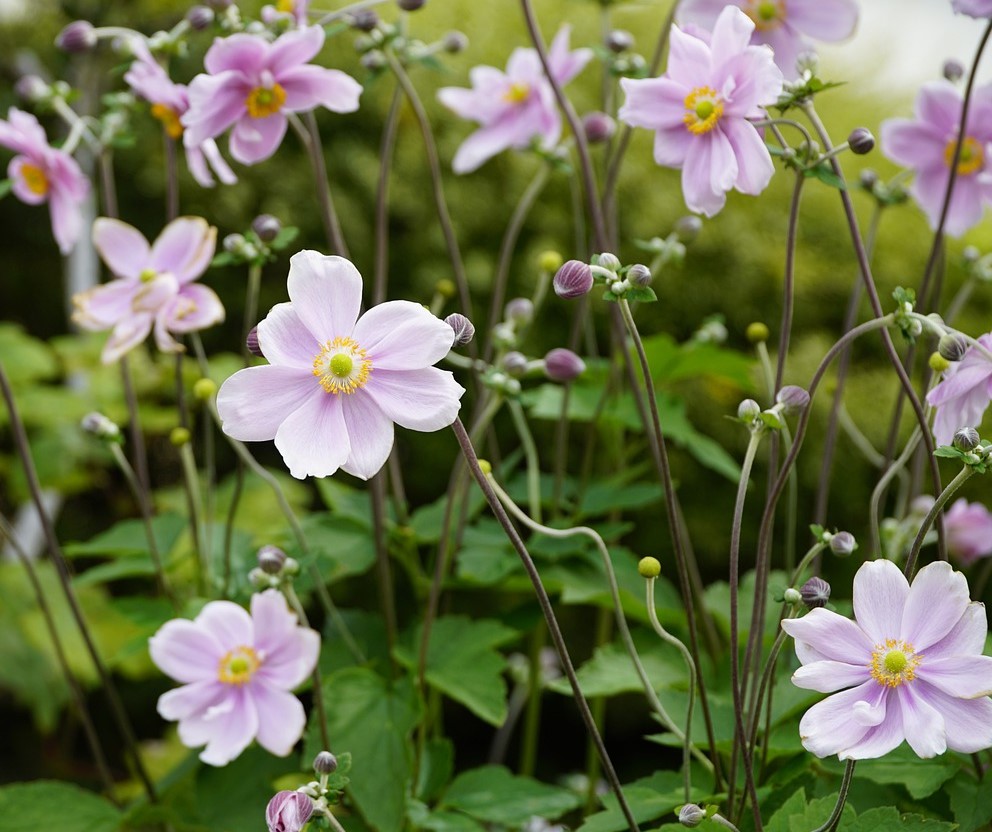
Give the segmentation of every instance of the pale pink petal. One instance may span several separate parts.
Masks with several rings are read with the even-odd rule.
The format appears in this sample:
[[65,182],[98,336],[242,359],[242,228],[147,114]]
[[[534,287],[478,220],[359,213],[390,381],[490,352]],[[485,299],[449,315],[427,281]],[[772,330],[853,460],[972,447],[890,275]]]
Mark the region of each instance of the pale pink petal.
[[901,685],[895,689],[895,695],[899,697],[903,718],[903,731],[910,746],[916,754],[922,758],[930,758],[945,752],[947,748],[944,718],[923,693],[921,685],[911,683]]
[[778,28],[756,32],[755,37],[755,43],[767,46],[772,50],[774,62],[786,79],[793,80],[797,79],[799,75],[797,63],[800,54],[810,50],[810,45],[801,34],[786,23]]
[[903,727],[903,717],[899,697],[889,694],[886,698],[886,710],[885,717],[881,723],[870,728],[860,740],[849,747],[838,752],[839,760],[858,759],[871,759],[884,756],[900,745],[905,738]]
[[526,134],[525,143],[537,133],[537,129],[532,123],[518,119],[516,109],[509,111],[498,120],[475,131],[461,144],[452,162],[452,168],[455,173],[462,174],[472,172],[495,155],[518,144],[522,135]]
[[201,761],[216,766],[224,766],[240,755],[256,736],[258,729],[258,715],[253,701],[245,689],[231,685],[230,693],[224,704],[211,709],[201,717],[194,717],[180,722],[178,727],[181,741],[188,746],[194,747],[206,741],[207,745],[200,755]]
[[322,27],[315,25],[283,34],[269,48],[263,65],[273,74],[277,82],[282,83],[283,74],[288,70],[310,61],[318,54],[325,41],[325,33]]
[[802,665],[829,660],[827,656],[821,653],[807,643],[797,639],[794,642],[796,655]]
[[826,693],[830,693],[845,688],[862,684],[871,678],[869,668],[865,665],[855,665],[834,661],[817,661],[798,668],[792,676],[792,681],[797,687]]
[[394,437],[393,421],[377,406],[375,398],[363,389],[343,397],[342,404],[344,418],[351,450],[346,462],[342,467],[346,472],[366,481],[376,474],[385,463],[392,448]]
[[964,699],[973,699],[992,695],[992,657],[979,655],[934,657],[928,652],[916,671],[916,676],[951,696]]
[[338,337],[350,337],[354,328],[360,311],[362,299],[362,277],[351,262],[338,256],[325,256],[313,250],[304,250],[291,257],[288,281],[288,292],[296,313],[317,340],[322,343]]
[[73,298],[75,311],[72,317],[73,321],[82,328],[91,331],[102,331],[110,328],[131,314],[134,296],[142,285],[139,281],[125,280],[114,280],[77,294]]
[[[220,182],[229,185],[237,182],[237,177],[227,163],[213,139],[207,139],[202,143],[198,149],[213,170]],[[191,152],[188,148],[187,153]],[[204,184],[201,180],[200,184]]]
[[275,153],[286,133],[288,122],[282,111],[263,118],[253,118],[245,113],[235,124],[230,137],[230,153],[235,160],[243,164],[250,165],[263,161]]
[[374,369],[365,388],[385,414],[394,422],[405,428],[427,432],[435,431],[452,424],[460,408],[460,399],[465,389],[455,381],[452,373],[433,367],[423,369],[403,371],[379,370]]
[[450,326],[419,304],[408,301],[388,301],[371,308],[360,317],[354,328],[353,337],[372,361],[375,369],[401,370],[418,369],[435,364],[447,355],[453,343],[454,333]]
[[928,649],[927,654],[931,656],[977,656],[983,654],[988,628],[985,605],[978,602],[972,602],[968,606],[961,618],[944,638],[934,644]]
[[362,86],[352,77],[342,71],[309,65],[294,68],[286,72],[278,79],[286,94],[286,99],[283,106],[284,110],[295,112],[311,110],[320,105],[339,114],[358,110]]
[[214,254],[216,243],[216,228],[211,226],[204,218],[187,216],[175,219],[166,226],[152,245],[149,261],[149,265],[158,272],[170,272],[182,283],[188,283],[201,275],[209,265]]
[[781,94],[784,78],[781,70],[777,67],[769,50],[764,47],[752,47],[725,60],[713,75],[711,86],[723,92],[725,100],[724,115],[721,121],[722,126],[733,120],[752,117],[762,112],[761,108],[775,103]]
[[903,612],[910,589],[902,570],[889,560],[866,561],[856,573],[853,585],[853,599],[854,611],[858,626],[876,643],[883,643],[889,639],[899,639]]
[[500,70],[487,66],[477,66],[470,70],[471,89],[452,87],[441,88],[438,92],[438,99],[447,107],[461,117],[485,124],[492,122],[510,106],[503,98],[513,82]]
[[660,129],[656,132],[654,144],[654,158],[657,164],[678,169],[683,166],[688,152],[694,141],[694,137],[682,124],[676,127],[665,129]]
[[710,45],[711,52],[719,60],[721,56],[737,54],[745,50],[748,46],[755,28],[755,22],[734,5],[728,4],[720,13],[712,30]]
[[678,6],[676,19],[679,24],[694,24],[707,29],[712,29],[719,15],[728,4],[728,0],[681,0]]
[[225,38],[216,38],[204,57],[204,66],[207,72],[214,76],[226,71],[233,71],[250,76],[257,74],[264,64],[268,48],[265,40],[258,36],[245,33],[237,33]]
[[258,717],[257,739],[260,745],[271,753],[280,756],[288,755],[302,735],[306,722],[306,717],[302,704],[293,694],[270,686],[260,680],[255,680],[249,687],[248,694],[254,702]]
[[0,145],[18,153],[24,154],[30,157],[35,157],[44,148],[48,147],[47,135],[35,116],[12,107],[8,112],[8,121],[0,120]]
[[[188,168],[195,181],[202,187],[207,188],[212,188],[215,184],[214,178],[208,165],[201,145],[197,147],[184,147],[186,158]],[[213,140],[207,140],[204,145],[208,142],[213,142]]]
[[299,626],[297,615],[290,609],[285,597],[281,592],[275,589],[270,589],[263,592],[253,594],[251,600],[251,615],[254,632],[253,645],[258,652],[264,655],[266,660],[277,656],[279,651],[293,638]]
[[310,369],[269,365],[249,368],[236,372],[221,385],[216,402],[224,433],[240,441],[265,441],[274,439],[279,427],[289,414],[300,408],[309,399],[326,395]]
[[862,739],[870,728],[880,724],[885,718],[887,688],[871,680],[857,687],[834,694],[811,707],[801,719],[799,728],[802,744],[809,751],[820,758],[836,754],[854,745]]
[[938,166],[942,161],[946,145],[944,133],[931,125],[902,118],[891,118],[882,123],[880,133],[882,151],[885,156],[898,164],[915,169]]
[[550,71],[557,83],[563,86],[569,83],[575,76],[579,74],[593,56],[592,50],[584,49],[570,50],[570,26],[566,24],[561,27],[550,45],[548,52],[548,62]]
[[788,7],[788,22],[809,37],[828,42],[844,40],[853,34],[858,22],[859,12],[857,4],[852,0],[790,0]]
[[295,627],[289,639],[281,643],[277,650],[268,652],[263,663],[257,672],[256,677],[271,686],[287,690],[295,689],[311,675],[316,664],[320,651],[321,639],[316,631],[302,627]]
[[[959,175],[956,180],[955,186],[949,206],[944,228],[946,234],[953,237],[959,237],[979,223],[982,219],[984,212],[984,196],[982,186],[976,175],[967,176]],[[918,175],[917,184],[927,174]],[[943,182],[947,182],[947,176],[943,176]]]
[[54,187],[50,192],[48,202],[53,235],[63,256],[69,253],[75,245],[82,233],[83,220],[80,202],[64,191]]
[[963,104],[963,94],[951,81],[943,80],[928,82],[922,85],[915,101],[915,113],[918,120],[943,130],[949,135],[957,131],[960,123]]
[[155,315],[153,333],[156,346],[158,350],[164,353],[175,353],[182,352],[184,348],[180,342],[175,339],[169,331],[168,326],[168,317],[175,301],[171,301],[167,307]]
[[992,377],[992,363],[981,353],[971,347],[962,361],[945,373],[944,380],[929,392],[926,400],[931,406],[938,407],[949,402],[954,399],[970,394],[974,389],[983,386],[986,381]]
[[233,72],[226,72],[219,75],[199,75],[194,78],[188,89],[190,108],[180,119],[185,128],[183,139],[185,147],[199,147],[207,140],[219,136],[247,113],[247,98],[253,88],[241,74]]
[[218,665],[226,650],[212,632],[192,621],[184,619],[174,619],[165,623],[149,640],[149,650],[151,658],[158,668],[178,682],[189,683],[217,679]]
[[208,287],[200,284],[189,284],[181,288],[179,295],[164,313],[164,323],[171,332],[182,333],[202,330],[223,321],[225,317],[224,307],[216,293]]
[[226,653],[239,647],[252,646],[254,637],[251,617],[246,610],[234,602],[220,600],[207,603],[193,622],[204,631],[211,633]]
[[732,148],[738,164],[738,174],[734,185],[738,191],[751,195],[758,195],[768,186],[775,169],[769,152],[759,132],[747,121],[735,119],[728,119],[722,128]]
[[95,248],[112,273],[119,277],[137,279],[144,268],[149,267],[150,248],[146,238],[134,227],[117,219],[100,217],[93,224],[92,237]]
[[312,372],[315,359],[320,352],[322,346],[304,324],[291,303],[281,303],[273,307],[265,318],[258,325],[257,331],[261,352],[271,364],[292,367]]
[[[691,210],[711,217],[718,213],[725,205],[727,188],[721,186],[731,172],[730,186],[737,175],[738,169],[734,159],[732,168],[720,170],[720,165],[726,162],[728,156],[733,161],[733,155],[726,138],[715,131],[698,137],[689,145],[682,171],[682,182],[683,194],[687,207]],[[714,181],[720,186],[715,188]]]
[[782,628],[798,642],[802,641],[821,654],[832,660],[853,664],[867,664],[872,654],[873,642],[858,625],[844,617],[823,608],[816,608],[800,619],[787,619],[782,622]]
[[152,313],[134,313],[119,322],[114,328],[101,354],[101,362],[107,365],[114,363],[131,350],[143,342],[151,331],[154,319]]
[[678,83],[690,90],[699,85],[701,79],[708,79],[710,68],[710,49],[702,40],[688,33],[674,25],[670,37],[670,50],[668,76]]
[[653,129],[667,129],[678,128],[688,136],[684,120],[686,112],[685,100],[690,90],[670,79],[662,77],[653,79],[621,79],[620,83],[625,95],[625,102],[617,114],[620,120],[632,126]]
[[164,693],[158,700],[157,711],[162,718],[171,721],[186,719],[196,714],[204,712],[227,697],[226,686],[217,680],[215,671],[215,678],[194,682]]
[[925,653],[928,648],[946,636],[959,621],[970,603],[967,580],[962,573],[954,571],[948,562],[934,562],[920,569],[913,581],[907,598],[902,620],[901,637],[912,645],[916,651]]
[[275,443],[292,476],[302,480],[308,476],[323,477],[333,475],[347,460],[350,453],[350,445],[342,411],[341,396],[325,392],[318,386],[319,394],[306,399],[301,406],[286,417],[276,432]]
[[962,753],[976,753],[992,746],[992,700],[986,697],[968,700],[954,698],[925,683],[919,683],[924,698],[942,715],[943,719],[947,748]]
[[545,80],[544,70],[536,50],[528,48],[517,48],[511,54],[507,62],[506,75],[514,81],[518,81],[533,85],[539,84]]

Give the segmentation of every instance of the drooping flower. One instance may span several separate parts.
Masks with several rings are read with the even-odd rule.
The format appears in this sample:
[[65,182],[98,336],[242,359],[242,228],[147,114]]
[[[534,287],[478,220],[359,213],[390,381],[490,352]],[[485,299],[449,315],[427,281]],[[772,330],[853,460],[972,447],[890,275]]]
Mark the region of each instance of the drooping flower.
[[[933,388],[927,396],[927,403],[935,409],[933,428],[934,439],[938,445],[952,445],[955,432],[964,427],[977,427],[981,424],[983,415],[992,400],[992,359],[971,346],[960,362],[953,363],[944,373],[943,380]],[[981,336],[978,340],[986,349],[992,350],[992,333]]]
[[951,0],[951,5],[954,11],[960,14],[964,14],[976,18],[986,18],[992,16],[992,0]]
[[[502,151],[509,149],[526,149],[536,139],[545,150],[553,147],[561,135],[561,120],[553,89],[546,76],[536,49],[518,48],[510,55],[505,72],[490,66],[477,66],[470,71],[471,88],[447,87],[438,91],[438,100],[461,117],[478,122],[481,126],[462,143],[452,163],[453,170],[459,174],[471,172]],[[570,82],[587,64],[593,53],[588,49],[569,50],[570,27],[564,25],[551,43],[548,56],[550,70],[555,82],[562,86]]]
[[224,308],[216,294],[209,288],[194,282],[210,264],[216,246],[216,229],[200,217],[181,217],[168,224],[151,246],[137,229],[116,219],[98,218],[93,227],[93,244],[116,279],[74,296],[74,321],[84,329],[92,331],[113,330],[102,352],[103,363],[112,363],[144,340],[153,329],[157,347],[164,352],[182,351],[172,335],[200,330],[224,320]]
[[855,622],[821,607],[801,618],[782,621],[783,629],[795,639],[796,652],[802,664],[792,678],[798,687],[834,694],[810,708],[799,723],[803,746],[819,758],[837,754],[840,759],[866,759],[884,756],[906,740],[917,755],[930,758],[949,749],[964,753],[977,752],[992,745],[992,658],[982,655],[988,628],[984,605],[970,602],[966,578],[944,561],[922,567],[911,585],[892,561],[878,560],[864,563],[855,576],[853,590]]
[[417,431],[435,431],[451,424],[457,415],[463,390],[450,373],[432,366],[449,352],[455,336],[452,328],[420,305],[406,301],[391,301],[375,306],[359,317],[363,280],[353,265],[343,258],[305,251],[292,256],[288,281],[289,302],[276,305],[258,326],[259,347],[270,364],[241,370],[226,380],[218,392],[217,405],[226,434],[243,441],[274,441],[293,477],[328,476],[340,469],[366,480],[384,465],[393,444],[394,424]]
[[[882,152],[890,159],[915,171],[915,178],[910,192],[928,217],[932,229],[937,226],[946,192],[960,127],[963,104],[963,94],[949,81],[941,80],[924,84],[917,95],[914,119],[887,119],[881,126]],[[957,169],[957,174],[945,226],[946,233],[958,237],[981,220],[984,203],[992,199],[992,161],[987,148],[992,141],[992,84],[974,89]]]
[[[124,76],[124,80],[136,94],[150,103],[152,116],[161,122],[166,133],[174,140],[182,138],[184,131],[181,118],[190,107],[187,86],[172,82],[166,71],[154,58],[143,41],[133,39],[130,45],[137,58]],[[185,152],[190,172],[202,187],[212,187],[214,183],[211,167],[221,183],[234,184],[237,178],[224,159],[212,137],[197,145],[185,144]]]
[[775,169],[761,135],[748,119],[764,117],[762,108],[777,101],[784,80],[767,47],[749,45],[755,22],[735,6],[727,6],[721,13],[711,34],[672,27],[671,52],[666,74],[657,79],[624,79],[620,82],[627,98],[618,116],[629,125],[656,130],[654,153],[657,164],[682,170],[682,189],[688,208],[712,217],[724,207],[727,192],[732,188],[747,194],[759,194],[767,185]]
[[280,756],[288,755],[301,736],[306,722],[303,706],[291,691],[307,679],[316,664],[321,642],[317,632],[301,626],[278,590],[268,590],[251,598],[251,614],[230,601],[213,601],[205,605],[195,620],[173,619],[162,626],[149,642],[150,655],[158,668],[183,685],[160,696],[157,712],[165,719],[178,722],[178,734],[184,745],[193,748],[206,745],[199,758],[210,765],[223,766],[238,756],[255,738],[264,749]]
[[309,796],[300,792],[287,790],[278,792],[269,802],[266,809],[266,821],[269,832],[300,832],[314,812],[314,802]]
[[233,126],[229,144],[231,154],[237,161],[250,165],[268,158],[278,148],[287,129],[287,113],[309,111],[319,106],[341,113],[357,111],[361,85],[344,72],[308,64],[323,47],[325,32],[320,26],[313,26],[288,32],[271,43],[259,36],[243,33],[216,39],[203,60],[208,74],[196,76],[189,87],[190,108],[180,119],[186,129],[184,140],[187,146],[198,146]]
[[26,204],[36,205],[48,202],[53,234],[62,254],[66,254],[73,248],[82,230],[81,206],[89,193],[90,184],[77,163],[68,153],[50,146],[44,130],[33,115],[11,107],[6,121],[0,119],[0,145],[17,153],[10,162],[7,171],[15,196]]
[[970,503],[963,498],[954,502],[949,510],[945,511],[944,522],[948,550],[962,565],[966,566],[981,558],[992,556],[992,513],[981,503]]
[[809,39],[827,42],[842,41],[853,34],[858,22],[858,8],[855,0],[682,0],[677,15],[679,24],[693,23],[712,30],[717,19],[727,5],[736,5],[756,24],[750,41],[754,44],[766,44],[774,50],[775,61],[787,79],[792,80],[798,78],[797,60],[802,53],[812,50]]

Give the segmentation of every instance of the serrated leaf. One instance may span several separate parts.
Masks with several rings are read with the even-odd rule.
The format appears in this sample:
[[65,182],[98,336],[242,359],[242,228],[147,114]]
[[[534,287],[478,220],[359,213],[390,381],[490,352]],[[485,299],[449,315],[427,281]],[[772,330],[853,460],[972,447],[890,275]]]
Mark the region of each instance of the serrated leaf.
[[98,795],[67,783],[54,781],[36,781],[31,783],[17,783],[0,787],[0,831],[5,832],[37,832],[41,830],[58,830],[62,832],[115,832],[120,828],[123,817],[120,811],[108,801]]
[[790,818],[803,812],[806,805],[806,796],[804,788],[798,788],[771,817],[765,826],[765,832],[790,832]]
[[[133,519],[118,522],[109,529],[84,542],[66,544],[63,549],[67,557],[91,557],[128,558],[148,553],[148,541],[143,521]],[[164,557],[173,549],[187,525],[187,519],[177,514],[164,514],[152,519],[151,524],[154,537],[160,553]]]
[[518,826],[535,816],[552,820],[582,804],[582,797],[574,792],[545,784],[528,777],[516,776],[502,766],[489,765],[466,772],[458,776],[446,792],[441,802],[442,807],[459,810],[481,821],[514,826]]

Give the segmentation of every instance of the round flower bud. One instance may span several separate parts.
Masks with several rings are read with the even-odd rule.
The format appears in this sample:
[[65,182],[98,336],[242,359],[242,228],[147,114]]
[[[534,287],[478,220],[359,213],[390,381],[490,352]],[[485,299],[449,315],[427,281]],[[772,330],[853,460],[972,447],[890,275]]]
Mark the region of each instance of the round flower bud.
[[465,346],[473,340],[475,333],[475,328],[471,321],[465,316],[459,313],[453,313],[444,319],[454,333],[453,347]]
[[200,378],[193,384],[193,393],[195,398],[200,401],[208,401],[217,393],[217,385],[212,379],[206,378]]
[[457,54],[465,50],[469,44],[469,39],[465,34],[459,31],[452,31],[445,34],[442,40],[442,45],[445,52],[452,54]]
[[583,118],[583,126],[586,138],[589,143],[594,144],[606,142],[612,138],[616,130],[616,123],[612,118],[603,112],[596,111],[587,114]]
[[875,146],[875,139],[872,133],[866,128],[862,127],[857,127],[849,134],[848,143],[850,150],[857,155],[864,155],[872,151]]
[[948,361],[953,362],[960,361],[963,357],[969,346],[966,340],[960,334],[954,333],[947,333],[938,340],[938,351],[940,355]]
[[658,559],[649,556],[641,559],[638,564],[638,571],[641,576],[647,579],[655,578],[659,576],[661,571],[661,565]]
[[388,62],[383,52],[379,50],[372,50],[365,53],[360,59],[360,64],[366,69],[372,71],[380,70],[386,66]]
[[980,443],[980,437],[976,429],[972,427],[964,427],[956,431],[953,438],[953,444],[955,448],[966,452],[971,451],[978,447]]
[[91,49],[97,44],[98,38],[94,28],[90,22],[83,20],[77,20],[64,27],[55,39],[55,45],[64,52],[75,53],[87,51]]
[[627,280],[635,285],[643,287],[649,286],[652,282],[653,276],[649,268],[642,264],[633,264],[627,272]]
[[571,382],[585,371],[585,365],[581,358],[570,350],[562,348],[556,348],[547,353],[544,359],[544,371],[549,379],[560,382]]
[[680,808],[678,813],[679,823],[686,827],[693,828],[699,825],[707,816],[706,812],[701,806],[694,804],[686,804]]
[[784,406],[787,410],[796,411],[800,411],[804,409],[808,406],[810,399],[809,393],[802,388],[795,385],[787,385],[780,390],[776,396],[776,402]]
[[269,802],[266,809],[266,821],[269,832],[300,832],[310,818],[314,811],[314,803],[311,797],[299,791],[280,791]]
[[679,240],[685,243],[689,243],[693,241],[701,231],[703,226],[702,220],[698,217],[694,215],[688,215],[679,219],[674,226],[674,230]]
[[179,447],[186,445],[191,441],[191,435],[189,429],[182,427],[176,427],[171,430],[169,439],[172,445]]
[[796,61],[796,68],[800,74],[807,72],[813,75],[817,73],[819,66],[819,58],[816,52],[812,50],[805,50],[798,55]]
[[426,0],[397,0],[397,4],[401,10],[410,12],[419,10],[426,4]]
[[538,266],[543,272],[550,273],[556,273],[561,267],[564,261],[562,256],[558,251],[552,250],[547,250],[540,253],[538,257]]
[[872,190],[878,182],[879,178],[877,172],[871,169],[865,169],[860,172],[859,181],[861,186],[867,190]]
[[612,272],[618,272],[622,265],[617,256],[608,252],[598,254],[594,258],[597,265]]
[[84,416],[80,424],[82,429],[86,432],[98,438],[108,440],[117,440],[121,438],[120,427],[100,412],[91,412]]
[[813,576],[800,588],[800,593],[802,601],[808,609],[812,609],[825,606],[830,597],[831,589],[830,585],[821,578]]
[[796,605],[802,602],[802,597],[800,591],[790,587],[785,590],[783,596],[784,602],[791,605]]
[[436,282],[435,287],[435,292],[444,298],[453,298],[457,292],[457,286],[451,279],[443,278]]
[[944,62],[942,69],[942,73],[944,78],[952,82],[958,82],[964,75],[965,69],[962,63],[955,59],[949,59]]
[[928,363],[930,369],[937,373],[943,373],[949,369],[952,363],[949,361],[938,352],[934,352],[929,356]]
[[504,316],[506,320],[511,321],[519,325],[526,325],[530,323],[533,318],[534,310],[533,304],[528,298],[519,297],[510,300],[506,305],[504,311]]
[[378,26],[380,18],[373,9],[367,8],[357,10],[352,14],[350,19],[352,27],[361,31],[368,32],[372,31]]
[[753,322],[746,327],[746,337],[749,342],[753,344],[761,343],[767,341],[770,335],[769,328],[763,322]]
[[511,351],[504,356],[501,363],[502,369],[509,375],[515,377],[521,376],[526,372],[528,363],[527,357],[517,351]]
[[590,266],[583,262],[576,260],[569,260],[558,269],[553,280],[554,292],[563,299],[573,299],[587,294],[593,288],[594,280]]
[[232,233],[224,237],[222,244],[225,251],[234,254],[240,253],[243,249],[246,243],[245,237],[239,233]]
[[328,775],[334,772],[337,768],[338,762],[335,756],[330,752],[325,750],[317,754],[313,762],[313,768],[316,773],[320,775]]
[[260,548],[257,553],[257,562],[260,569],[267,574],[271,575],[275,575],[279,574],[286,562],[287,556],[285,552],[276,546],[270,545],[265,545]]
[[49,91],[49,85],[44,82],[38,75],[22,75],[14,84],[14,90],[18,97],[27,102],[32,103],[39,101],[47,95]]
[[840,531],[833,535],[829,542],[829,547],[834,554],[840,557],[845,557],[853,553],[857,548],[857,543],[854,537],[851,533],[844,531]]
[[269,243],[275,240],[282,228],[280,221],[274,216],[270,214],[263,214],[256,217],[252,222],[251,227],[254,232],[262,242]]
[[489,476],[492,472],[492,467],[491,463],[487,460],[479,458],[478,463],[479,467],[484,476]]
[[635,40],[632,34],[625,30],[617,30],[610,31],[606,38],[605,43],[606,47],[611,51],[618,54],[628,50],[634,46]]
[[246,337],[246,346],[249,353],[258,357],[265,357],[260,347],[258,335],[258,328],[256,326],[251,328]]
[[740,421],[748,424],[753,423],[755,419],[759,417],[761,412],[761,407],[754,399],[745,399],[738,405],[737,416]]
[[186,18],[192,29],[201,31],[209,27],[214,20],[215,14],[213,10],[207,6],[197,5],[191,8],[187,13]]

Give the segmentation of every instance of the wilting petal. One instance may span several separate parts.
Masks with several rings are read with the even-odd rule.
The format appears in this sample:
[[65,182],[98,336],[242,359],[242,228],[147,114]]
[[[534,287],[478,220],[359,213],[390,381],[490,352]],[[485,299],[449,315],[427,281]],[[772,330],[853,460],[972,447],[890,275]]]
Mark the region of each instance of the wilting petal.
[[909,584],[902,572],[892,561],[882,559],[865,562],[855,575],[853,587],[853,599],[854,611],[858,626],[876,643],[883,643],[888,639],[896,639],[900,636],[903,611],[910,589]]
[[353,394],[344,397],[341,403],[351,451],[343,468],[347,472],[366,481],[376,474],[385,463],[392,448],[394,437],[393,421],[378,407],[373,397],[363,390],[358,390]]
[[866,665],[855,665],[834,661],[818,661],[803,666],[796,670],[792,677],[792,681],[797,687],[827,693],[862,684],[871,678],[870,671]]
[[979,655],[935,657],[929,652],[916,671],[916,676],[951,696],[964,699],[974,699],[992,695],[992,657]]
[[862,739],[870,728],[879,724],[885,719],[887,688],[877,684],[873,679],[855,688],[833,694],[810,708],[801,719],[799,728],[803,746],[818,757],[824,757],[835,754],[854,745]]
[[247,114],[242,116],[236,123],[230,137],[230,151],[233,158],[242,164],[251,165],[263,161],[273,155],[278,148],[286,132],[288,124],[286,117],[281,111],[263,118],[253,118]]
[[873,643],[863,630],[850,620],[823,608],[816,608],[800,619],[787,619],[782,622],[782,628],[798,642],[804,642],[823,655],[830,659],[851,664],[867,664],[872,654]]
[[273,307],[265,318],[258,325],[258,336],[261,352],[271,364],[292,367],[312,372],[314,361],[322,346],[302,321],[291,303],[281,303]]
[[992,746],[992,700],[986,697],[968,700],[952,697],[925,683],[919,683],[926,699],[943,717],[947,748],[962,753],[976,753]]
[[169,330],[178,333],[183,333],[201,330],[223,321],[225,317],[225,310],[219,298],[213,290],[200,284],[188,284],[180,290],[179,295],[165,312],[165,324]]
[[285,418],[275,435],[275,443],[292,475],[300,480],[309,476],[320,477],[329,476],[337,471],[347,460],[350,453],[350,445],[342,411],[341,396],[327,393],[318,387],[319,394],[309,398],[297,409]]
[[124,278],[137,279],[142,271],[149,265],[150,247],[145,237],[134,227],[117,219],[101,217],[94,221],[92,235],[94,245],[98,253],[114,275]]
[[434,364],[442,359],[450,350],[455,336],[450,326],[419,304],[407,301],[388,301],[371,308],[361,316],[354,327],[353,337],[373,361],[373,368],[395,370],[420,369]]
[[218,392],[216,404],[225,434],[241,441],[265,441],[274,439],[281,423],[309,399],[326,395],[310,370],[270,365],[249,368],[237,372],[225,381]]
[[860,740],[851,746],[838,752],[839,760],[858,759],[872,759],[884,756],[900,745],[905,738],[903,727],[903,717],[899,697],[890,693],[886,698],[886,710],[885,717],[880,724],[870,728]]
[[424,369],[401,371],[383,370],[373,371],[365,388],[386,415],[402,427],[425,432],[435,431],[452,424],[460,408],[460,399],[464,392],[451,373],[434,367]]
[[925,652],[932,645],[945,637],[960,620],[970,603],[967,581],[962,573],[954,571],[948,562],[934,562],[920,569],[913,581],[907,599],[902,620],[901,634],[903,639],[912,644],[916,652]]
[[315,251],[304,250],[291,257],[288,284],[288,292],[297,314],[316,339],[321,343],[339,337],[350,337],[359,315],[362,298],[362,278],[353,264],[346,259],[336,256],[324,256]]
[[250,615],[240,605],[227,601],[217,601],[206,604],[195,620],[197,626],[213,635],[225,653],[243,646],[252,646],[254,639],[254,632]]
[[158,700],[157,711],[163,719],[174,721],[182,720],[206,711],[227,697],[227,688],[216,679],[216,668],[215,678],[191,683],[164,693]]
[[271,753],[280,756],[288,755],[302,735],[306,722],[306,717],[302,704],[293,694],[270,686],[260,680],[255,680],[250,686],[249,694],[253,701],[258,714],[257,739],[260,745]]
[[343,113],[352,112],[358,109],[362,86],[352,77],[341,71],[310,65],[306,65],[289,70],[280,77],[279,82],[286,94],[284,110],[296,112],[311,110],[319,105],[335,112]]
[[175,219],[165,227],[152,246],[148,264],[158,272],[168,272],[174,275],[180,283],[187,283],[199,277],[207,268],[214,254],[216,242],[216,230],[204,218],[187,216]]
[[149,640],[149,651],[153,662],[166,674],[179,682],[190,683],[217,679],[218,663],[225,652],[224,648],[211,632],[186,619],[174,619],[165,623]]
[[102,331],[113,327],[120,321],[130,315],[134,295],[142,285],[138,281],[122,280],[113,280],[107,283],[77,294],[72,298],[75,309],[72,320],[82,328],[91,331]]
[[911,683],[900,685],[895,692],[899,698],[903,716],[903,731],[910,746],[917,755],[923,758],[928,758],[944,753],[947,749],[944,717],[928,700],[929,697],[922,692],[922,686]]

